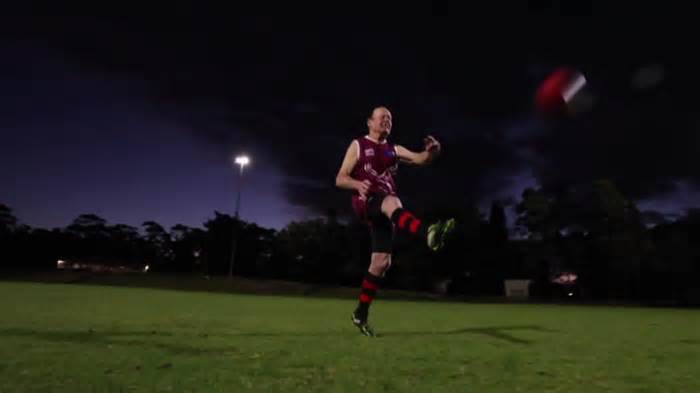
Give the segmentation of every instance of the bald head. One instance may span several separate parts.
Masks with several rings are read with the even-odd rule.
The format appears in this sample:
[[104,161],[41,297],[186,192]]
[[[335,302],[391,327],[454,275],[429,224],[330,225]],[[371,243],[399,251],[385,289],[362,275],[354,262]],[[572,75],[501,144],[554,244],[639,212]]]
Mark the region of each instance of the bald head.
[[375,137],[378,139],[386,139],[391,132],[392,124],[392,116],[390,111],[386,107],[380,106],[375,108],[367,121],[368,130],[371,136]]

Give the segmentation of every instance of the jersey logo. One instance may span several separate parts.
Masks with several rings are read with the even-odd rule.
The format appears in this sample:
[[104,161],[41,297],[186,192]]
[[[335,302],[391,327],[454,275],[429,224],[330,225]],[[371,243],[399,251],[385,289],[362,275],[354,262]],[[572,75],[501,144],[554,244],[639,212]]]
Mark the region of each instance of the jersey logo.
[[365,149],[365,156],[369,157],[373,157],[374,155],[374,149],[368,148],[369,149]]

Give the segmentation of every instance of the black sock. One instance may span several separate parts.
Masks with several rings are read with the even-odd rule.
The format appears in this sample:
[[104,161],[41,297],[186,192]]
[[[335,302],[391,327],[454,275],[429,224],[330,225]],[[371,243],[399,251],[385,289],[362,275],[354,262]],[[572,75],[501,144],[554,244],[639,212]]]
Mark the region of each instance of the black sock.
[[369,308],[376,295],[379,285],[381,282],[382,278],[374,275],[368,271],[365,276],[362,282],[361,291],[359,298],[359,303],[356,312],[356,316],[360,319],[366,321],[368,317]]
[[427,231],[428,225],[416,217],[409,211],[403,208],[398,208],[392,213],[391,220],[397,229],[399,230],[421,238],[427,238]]

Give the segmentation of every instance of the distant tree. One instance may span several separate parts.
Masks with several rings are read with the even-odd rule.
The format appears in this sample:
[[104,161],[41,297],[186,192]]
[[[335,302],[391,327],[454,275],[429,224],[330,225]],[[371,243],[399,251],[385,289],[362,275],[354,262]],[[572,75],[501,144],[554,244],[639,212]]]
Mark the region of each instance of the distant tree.
[[109,253],[111,257],[114,257],[120,259],[132,260],[141,263],[143,262],[144,242],[139,233],[137,228],[135,227],[123,224],[117,224],[107,228],[109,233],[110,241]]
[[16,229],[18,221],[12,212],[12,210],[6,205],[0,203],[0,234],[13,232]]
[[321,263],[321,258],[323,243],[325,237],[325,222],[321,219],[302,221],[289,223],[278,235],[279,246],[287,262],[287,274],[298,280],[303,280],[320,281],[323,275]]
[[281,262],[280,258],[275,261],[274,242],[276,235],[274,230],[263,228],[255,224],[246,222],[232,216],[215,211],[215,216],[204,223],[206,231],[205,246],[203,252],[205,261],[211,274],[228,275],[234,245],[235,241],[235,259],[233,269],[233,275],[258,276],[265,274],[271,274],[272,264]]
[[71,256],[75,257],[94,256],[103,256],[110,247],[110,233],[106,220],[95,214],[82,214],[75,218],[66,228],[66,233],[71,237]]
[[592,186],[593,193],[591,200],[591,209],[586,209],[590,221],[588,226],[590,231],[606,237],[607,236],[610,240],[615,233],[624,231],[626,222],[629,215],[632,203],[626,200],[622,194],[612,181],[604,179],[595,181]]
[[129,225],[123,224],[117,224],[110,227],[109,230],[111,237],[122,240],[121,239],[133,242],[136,242],[140,237],[138,230],[138,228]]
[[498,201],[493,201],[491,206],[489,220],[489,234],[494,244],[499,245],[505,244],[508,238],[507,221],[503,205]]
[[66,232],[59,229],[48,230],[39,228],[35,228],[28,232],[17,237],[17,242],[22,246],[22,263],[25,267],[46,270],[52,270],[56,268],[56,264],[59,259],[68,259],[73,256],[80,255],[80,249],[77,247],[85,247],[93,244],[81,239],[82,245],[78,245],[72,241],[73,237]]
[[205,231],[199,228],[192,228],[182,224],[175,224],[170,231],[171,244],[173,252],[174,269],[180,272],[192,272],[196,271],[206,275],[208,272],[203,253],[206,237]]
[[170,236],[171,240],[175,241],[179,241],[184,239],[192,232],[193,228],[187,226],[182,224],[177,224],[170,228]]
[[205,250],[207,257],[209,274],[224,275],[228,273],[228,268],[231,256],[234,230],[238,230],[242,227],[241,222],[237,220],[232,216],[215,211],[213,218],[207,220],[204,224],[206,231],[206,245]]
[[276,237],[276,230],[263,228],[253,223],[246,223],[241,234],[242,247],[240,247],[240,255],[241,263],[238,264],[240,274],[252,276],[260,276],[265,275],[271,265],[274,255],[274,241]]
[[348,224],[341,224],[331,216],[329,217],[303,221],[292,222],[276,234],[273,247],[275,255],[271,263],[271,270],[278,276],[284,276],[298,280],[320,283],[350,285],[357,285],[367,270],[370,260],[370,252],[367,225],[354,219]]
[[156,269],[163,269],[168,270],[167,265],[173,260],[173,254],[169,235],[161,225],[153,221],[146,221],[142,224],[145,234],[144,238],[146,243],[145,257],[148,259],[148,262],[153,264]]
[[521,198],[523,199],[516,205],[516,212],[518,216],[516,220],[516,225],[532,239],[541,240],[553,239],[556,235],[559,229],[557,217],[554,215],[555,201],[553,197],[547,195],[541,190],[537,190],[528,188],[523,191]]
[[16,255],[19,250],[16,240],[17,233],[17,223],[18,221],[8,206],[0,203],[0,268],[10,268],[15,266],[16,262]]
[[580,187],[567,195],[568,208],[572,213],[567,216],[567,224],[584,228],[590,256],[584,264],[580,266],[582,283],[591,289],[593,295],[598,297],[633,298],[640,291],[643,262],[649,257],[651,244],[645,233],[641,214],[632,201],[628,200],[611,180],[601,179]]
[[649,268],[649,284],[656,287],[655,296],[666,300],[672,299],[679,304],[700,305],[700,292],[696,284],[696,278],[700,272],[700,215],[692,210],[675,222],[659,225],[650,230],[654,253],[653,263]]
[[68,232],[82,239],[91,239],[106,238],[110,235],[107,226],[107,221],[95,214],[80,214],[66,229]]

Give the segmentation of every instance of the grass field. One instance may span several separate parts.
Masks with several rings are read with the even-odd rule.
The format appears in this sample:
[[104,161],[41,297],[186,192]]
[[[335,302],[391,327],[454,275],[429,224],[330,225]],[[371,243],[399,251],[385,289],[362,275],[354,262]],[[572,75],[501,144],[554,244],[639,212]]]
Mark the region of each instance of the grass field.
[[700,310],[654,309],[641,308],[448,303],[438,302],[376,301],[372,320],[380,337],[372,339],[360,336],[348,319],[355,299],[242,295],[80,285],[0,282],[0,392],[506,392],[677,392],[700,393]]

